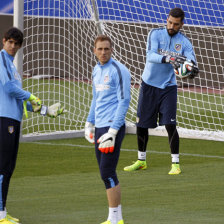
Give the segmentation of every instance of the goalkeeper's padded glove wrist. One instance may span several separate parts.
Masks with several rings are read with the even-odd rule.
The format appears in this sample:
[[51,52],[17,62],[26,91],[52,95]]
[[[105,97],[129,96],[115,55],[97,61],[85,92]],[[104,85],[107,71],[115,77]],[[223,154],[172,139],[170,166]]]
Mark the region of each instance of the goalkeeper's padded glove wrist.
[[113,134],[115,137],[117,135],[118,131],[118,130],[111,128],[109,128],[108,133]]
[[40,115],[45,116],[47,115],[48,107],[44,105],[42,105],[41,104]]
[[30,96],[27,100],[29,101],[36,100],[36,97],[32,94],[30,94]]
[[85,125],[85,137],[87,141],[93,144],[95,143],[95,126],[90,122],[86,122]]

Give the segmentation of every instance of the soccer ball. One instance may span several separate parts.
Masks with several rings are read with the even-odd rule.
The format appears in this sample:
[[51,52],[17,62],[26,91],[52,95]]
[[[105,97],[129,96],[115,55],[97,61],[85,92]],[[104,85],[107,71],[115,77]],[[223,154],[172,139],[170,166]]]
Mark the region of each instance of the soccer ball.
[[185,61],[182,65],[181,63],[179,67],[174,69],[174,71],[175,75],[182,79],[184,79],[188,77],[192,74],[193,66],[194,66],[192,62],[188,61]]

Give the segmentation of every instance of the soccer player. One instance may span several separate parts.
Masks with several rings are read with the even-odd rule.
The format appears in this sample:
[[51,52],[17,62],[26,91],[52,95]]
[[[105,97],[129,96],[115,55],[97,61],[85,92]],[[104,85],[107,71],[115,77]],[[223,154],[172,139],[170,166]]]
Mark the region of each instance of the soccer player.
[[[19,29],[12,27],[4,34],[3,41],[3,48],[0,52],[0,94],[1,98],[0,103],[0,224],[14,224],[19,223],[19,219],[14,218],[7,213],[6,208],[6,203],[10,180],[16,164],[20,133],[20,126],[23,114],[23,104],[26,105],[26,109],[33,112],[40,112],[42,105],[39,99],[29,92],[22,89],[22,80],[13,63],[13,60],[17,52],[21,48],[23,41],[23,33]],[[63,113],[64,109],[60,108],[58,104],[55,104],[47,109],[47,115],[51,117],[55,117]]]
[[129,70],[122,64],[111,57],[112,53],[112,42],[110,38],[104,35],[100,35],[95,39],[94,48],[94,53],[98,60],[99,61],[94,68],[92,75],[93,87],[93,96],[89,113],[85,127],[85,138],[91,143],[95,143],[95,152],[99,167],[101,177],[105,185],[109,208],[109,214],[107,220],[101,224],[124,224],[121,208],[121,195],[120,186],[116,172],[116,168],[119,157],[121,144],[125,134],[125,118],[130,102],[130,80],[131,78]]
[[146,59],[146,63],[142,77],[142,81],[138,104],[136,126],[137,124],[138,159],[135,163],[124,168],[125,171],[143,170],[147,168],[146,157],[146,149],[148,141],[148,128],[157,128],[157,118],[159,121],[159,125],[165,125],[168,135],[169,143],[171,151],[172,165],[169,174],[173,175],[181,173],[179,162],[179,136],[176,127],[177,94],[177,87],[176,78],[173,69],[179,66],[178,56],[184,56],[195,65],[196,63],[195,54],[191,43],[187,37],[179,31],[183,27],[184,11],[180,8],[175,8],[170,11],[167,20],[167,25],[163,28],[153,29],[149,32],[147,40]]

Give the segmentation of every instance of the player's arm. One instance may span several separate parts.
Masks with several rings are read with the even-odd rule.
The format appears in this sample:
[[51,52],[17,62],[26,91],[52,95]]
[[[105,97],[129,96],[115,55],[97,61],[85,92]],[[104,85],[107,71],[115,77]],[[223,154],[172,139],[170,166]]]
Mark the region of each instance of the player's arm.
[[156,30],[152,30],[149,34],[147,40],[147,61],[153,63],[168,63],[172,65],[175,68],[179,67],[180,63],[184,63],[185,59],[181,58],[179,58],[169,55],[161,55],[158,53],[159,45],[159,40],[161,33]]
[[192,62],[193,64],[197,66],[197,63],[195,53],[192,45],[190,41],[188,39],[185,43],[183,51],[183,55],[187,58],[187,60]]
[[121,79],[117,74],[117,92],[118,104],[113,121],[113,122],[108,131],[108,132],[103,135],[98,139],[99,147],[98,147],[101,152],[106,153],[110,152],[111,154],[114,150],[114,146],[117,133],[120,128],[124,123],[125,117],[129,106],[130,100],[130,92],[131,78],[130,74],[128,70],[123,69],[123,71],[121,71]]
[[29,98],[31,94],[31,93],[20,88],[16,85],[16,80],[8,80],[3,86],[5,92],[9,94],[10,96],[15,98],[19,100],[25,100],[29,99]]
[[62,114],[68,112],[63,108],[65,107],[61,107],[60,103],[58,103],[54,104],[49,107],[43,106],[40,99],[29,92],[22,89],[17,86],[15,82],[17,81],[13,80],[10,80],[6,82],[4,86],[4,90],[11,96],[19,100],[23,100],[24,111],[27,118],[28,116],[27,111],[36,112],[40,112],[41,115],[46,115],[49,117],[55,118],[56,117]]
[[[40,110],[41,106],[41,101],[36,97],[29,92],[22,89],[15,83],[18,81],[14,80],[8,80],[8,82],[7,80],[3,86],[4,90],[4,91],[10,95],[12,97],[13,97],[18,100],[22,100],[25,102],[24,105],[24,110],[26,117],[28,116],[27,113],[27,101],[31,101],[30,102],[32,106],[32,110],[36,112]],[[28,107],[29,109],[30,111],[30,107]]]
[[156,63],[161,63],[162,61],[163,56],[158,53],[159,44],[158,33],[156,30],[153,30],[149,32],[147,39],[147,47],[146,51],[147,57],[147,62]]
[[85,124],[85,136],[86,140],[93,144],[95,143],[95,113],[96,99],[96,95],[94,83],[93,81],[92,91],[93,97],[91,103],[90,110],[88,115],[87,120]]
[[[24,101],[29,100],[34,107],[32,108],[36,110],[40,109],[40,100],[29,92],[24,90],[20,87],[20,83],[17,83],[20,81],[15,80],[12,74],[10,74],[7,70],[6,66],[0,61],[0,75],[1,73],[0,80],[1,81],[4,91],[9,95],[14,98],[18,100],[22,100]],[[24,108],[27,115],[27,108],[25,105]]]
[[111,128],[115,128],[113,129],[119,130],[122,125],[123,125],[125,118],[126,114],[128,110],[131,97],[130,89],[131,85],[131,76],[129,71],[127,70],[129,69],[124,69],[121,71],[122,75],[121,73],[122,78],[120,80],[118,75],[117,77],[116,75],[117,88],[117,92],[118,104],[113,121]]

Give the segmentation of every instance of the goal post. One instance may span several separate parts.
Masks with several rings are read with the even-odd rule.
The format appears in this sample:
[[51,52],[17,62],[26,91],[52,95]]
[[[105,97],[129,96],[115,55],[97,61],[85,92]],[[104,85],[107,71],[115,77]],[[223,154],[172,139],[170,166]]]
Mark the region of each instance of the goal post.
[[[100,32],[110,36],[114,44],[113,57],[123,63],[129,68],[132,78],[131,95],[131,103],[126,117],[128,133],[135,133],[135,121],[139,90],[146,57],[146,44],[148,32],[153,28],[165,27],[168,13],[173,7],[180,7],[186,12],[185,23],[181,31],[190,39],[194,47],[200,71],[199,75],[193,80],[181,80],[177,78],[178,88],[178,105],[177,114],[178,130],[181,137],[207,139],[224,141],[224,49],[223,45],[224,27],[223,23],[224,7],[219,1],[208,0],[196,1],[162,0],[158,1],[152,0],[119,0],[55,0],[51,1],[45,0],[34,1],[24,0],[24,17],[23,22],[25,39],[23,49],[23,87],[36,95],[47,105],[57,102],[64,104],[69,113],[54,119],[43,117],[30,113],[28,118],[24,117],[22,131],[24,140],[59,138],[82,136],[92,97],[91,76],[92,69],[96,62],[93,52],[93,44],[95,38]],[[150,130],[150,134],[161,135],[167,135],[163,127],[159,127],[154,130]]]

